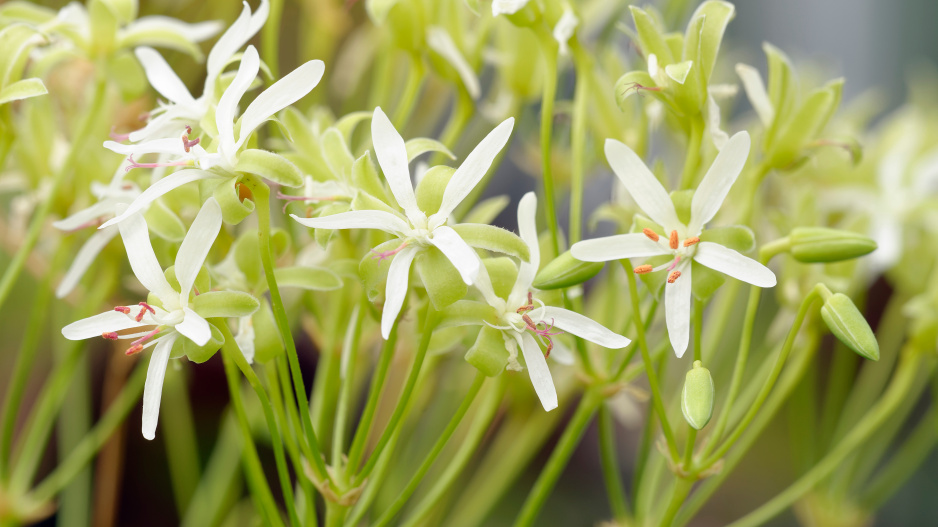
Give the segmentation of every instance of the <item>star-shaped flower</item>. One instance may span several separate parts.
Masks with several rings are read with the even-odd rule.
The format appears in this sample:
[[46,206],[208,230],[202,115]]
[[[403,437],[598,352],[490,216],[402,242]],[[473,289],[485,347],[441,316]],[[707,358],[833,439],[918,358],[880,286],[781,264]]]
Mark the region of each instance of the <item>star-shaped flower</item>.
[[[163,380],[172,348],[180,336],[190,340],[198,346],[204,346],[211,338],[211,330],[208,322],[192,308],[190,298],[196,278],[219,231],[222,220],[220,207],[213,198],[209,198],[202,207],[190,228],[176,255],[174,271],[179,283],[178,291],[168,282],[151,246],[147,224],[141,215],[132,215],[118,225],[133,272],[142,285],[158,298],[161,305],[150,305],[146,301],[134,306],[119,306],[111,310],[70,324],[61,330],[66,339],[75,340],[102,337],[110,340],[135,339],[127,351],[128,356],[155,345],[149,364],[143,399],[143,418],[142,431],[145,438],[153,440],[157,424]],[[121,330],[154,326],[151,330],[140,333],[118,334]]]
[[382,316],[382,335],[387,339],[401,309],[408,290],[408,277],[411,264],[418,253],[430,247],[437,247],[454,266],[466,284],[471,285],[479,271],[480,263],[474,251],[447,222],[451,213],[485,175],[497,155],[508,141],[513,125],[513,117],[505,120],[484,138],[452,176],[444,191],[439,211],[429,214],[418,207],[408,165],[408,156],[404,141],[380,107],[375,109],[372,121],[372,137],[376,156],[396,202],[403,210],[404,215],[382,210],[357,210],[316,218],[303,218],[291,215],[298,222],[308,227],[327,229],[378,229],[400,237],[401,245],[391,252],[379,254],[381,258],[393,257],[388,273],[385,304]]
[[666,320],[670,341],[677,356],[681,357],[687,348],[689,339],[689,322],[692,290],[691,261],[759,287],[772,287],[776,285],[775,274],[762,264],[720,244],[699,240],[704,226],[714,217],[744,166],[750,150],[750,137],[745,131],[731,137],[718,155],[694,194],[691,205],[690,221],[686,225],[679,220],[673,203],[665,189],[638,156],[625,144],[608,138],[605,145],[606,156],[614,171],[632,197],[649,218],[662,227],[661,233],[651,229],[644,229],[643,233],[632,233],[577,242],[571,249],[573,256],[579,260],[594,262],[665,255],[672,256],[671,260],[657,268],[647,265],[638,266],[634,271],[639,274],[667,269],[668,275],[665,291]]

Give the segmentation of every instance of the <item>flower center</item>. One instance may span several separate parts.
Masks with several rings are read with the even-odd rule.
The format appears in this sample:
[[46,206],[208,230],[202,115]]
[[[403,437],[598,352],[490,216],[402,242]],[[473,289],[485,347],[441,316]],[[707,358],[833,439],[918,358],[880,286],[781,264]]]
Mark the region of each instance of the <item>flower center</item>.
[[668,248],[673,255],[672,260],[656,267],[647,264],[636,267],[632,270],[636,274],[645,274],[658,271],[665,269],[670,273],[667,279],[668,283],[673,283],[681,276],[681,272],[674,270],[682,259],[691,257],[695,251],[695,247],[700,241],[698,236],[689,237],[681,241],[677,230],[672,230],[665,243],[663,237],[651,229],[645,228],[642,232],[647,238],[656,243],[662,244],[666,243]]

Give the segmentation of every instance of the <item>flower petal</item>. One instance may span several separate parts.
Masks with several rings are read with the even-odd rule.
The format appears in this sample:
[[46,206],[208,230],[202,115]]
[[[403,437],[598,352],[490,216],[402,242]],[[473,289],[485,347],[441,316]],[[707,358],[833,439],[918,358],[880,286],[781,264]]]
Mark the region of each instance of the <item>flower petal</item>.
[[76,255],[69,268],[56,290],[56,298],[62,298],[68,295],[74,288],[100,252],[118,233],[118,227],[111,227],[106,229],[96,231],[83,245]]
[[481,262],[473,249],[451,228],[447,226],[440,226],[433,230],[430,242],[439,249],[455,267],[466,284],[471,285],[479,273]]
[[311,228],[332,229],[375,229],[394,234],[400,235],[409,230],[409,226],[399,217],[386,211],[372,210],[351,211],[315,218],[303,218],[291,213],[291,217],[301,224]]
[[750,147],[750,138],[748,133],[744,131],[733,135],[720,151],[710,168],[695,191],[691,205],[691,218],[688,228],[688,235],[695,235],[699,233],[701,228],[714,217],[725,199],[731,187],[741,172],[749,155]]
[[214,88],[215,80],[235,53],[257,33],[267,19],[269,12],[269,0],[261,0],[258,10],[252,15],[248,2],[243,2],[244,6],[239,16],[235,21],[222,35],[213,47],[208,56],[207,65],[206,89],[203,95],[211,98],[211,92]]
[[53,226],[57,229],[65,231],[72,231],[83,228],[92,222],[103,216],[114,214],[115,200],[104,199],[70,216],[59,221],[53,222]]
[[674,206],[667,192],[658,180],[634,151],[623,143],[612,139],[607,139],[605,143],[605,153],[608,161],[614,172],[624,185],[629,193],[643,211],[654,221],[669,231],[677,228],[681,223],[678,219]]
[[402,207],[410,221],[414,222],[423,215],[417,206],[416,200],[408,166],[408,159],[405,142],[381,108],[377,107],[374,111],[372,121],[372,139],[376,157],[397,203]]
[[108,332],[119,331],[149,325],[144,322],[136,322],[133,317],[112,310],[108,311],[82,319],[65,326],[62,330],[62,335],[69,340],[80,340],[97,337],[101,337],[103,333]]
[[386,289],[385,302],[382,315],[381,328],[383,338],[388,339],[392,328],[397,319],[409,289],[408,280],[411,265],[418,249],[408,246],[394,257],[389,267]]
[[165,194],[177,188],[194,181],[221,177],[213,173],[197,169],[184,169],[169,175],[159,180],[144,191],[121,213],[106,222],[98,228],[102,229],[123,222],[136,213],[148,207],[151,203]]
[[479,98],[481,90],[478,78],[475,72],[469,64],[455,43],[447,30],[438,26],[432,26],[427,29],[427,35],[426,39],[427,45],[445,59],[456,71],[463,83],[470,97],[475,100]]
[[276,82],[256,97],[248,106],[242,115],[238,141],[235,147],[240,148],[251,134],[257,127],[280,111],[306,95],[319,84],[324,72],[324,63],[320,60],[311,60],[300,66]]
[[665,298],[666,324],[670,341],[677,357],[682,357],[688,347],[690,319],[692,284],[691,265],[683,265],[678,268],[682,274],[679,278],[672,283],[667,283],[665,287]]
[[185,85],[161,55],[155,50],[149,47],[139,47],[134,50],[136,56],[143,67],[147,78],[154,89],[171,102],[183,105],[194,104],[195,100],[189,92]]
[[670,253],[663,246],[653,241],[641,233],[630,233],[581,241],[574,244],[571,248],[571,253],[576,259],[587,262],[599,262],[617,260],[627,258],[634,258],[654,256]]
[[775,275],[770,269],[760,263],[733,250],[712,242],[701,242],[693,257],[694,260],[703,265],[737,279],[759,287],[774,287],[777,282]]
[[765,87],[759,71],[751,66],[739,62],[736,66],[736,71],[742,82],[745,91],[750,103],[756,112],[763,126],[767,128],[771,125],[775,117],[775,111]]
[[519,343],[533,387],[545,410],[550,411],[556,408],[558,404],[556,389],[552,380],[551,374],[545,358],[536,340],[528,332],[520,335],[514,334],[516,339],[520,339]]
[[529,262],[521,261],[515,283],[508,298],[511,303],[522,302],[532,285],[540,264],[540,250],[536,224],[536,212],[537,200],[535,192],[528,192],[522,198],[518,206],[518,223],[520,236],[529,249]]
[[551,324],[562,330],[610,349],[618,349],[626,347],[631,341],[627,338],[613,332],[597,322],[581,314],[560,307],[547,306],[533,312],[546,324]]
[[181,138],[183,128],[181,125],[179,129],[180,134],[179,137],[173,137],[154,139],[132,144],[124,144],[112,141],[105,141],[103,144],[104,147],[116,153],[124,155],[135,155],[139,156],[147,154],[167,154],[181,158],[194,156],[187,156]]
[[142,285],[162,299],[167,299],[177,295],[176,291],[170,286],[156,257],[150,241],[147,224],[141,214],[133,214],[119,224],[119,229],[132,270]]
[[143,396],[142,433],[145,439],[154,440],[158,419],[163,382],[171,350],[177,337],[177,333],[171,333],[159,339],[155,347],[149,362]]
[[211,330],[207,321],[197,313],[188,307],[183,308],[185,315],[183,321],[175,325],[175,330],[199,346],[205,345],[211,338]]
[[180,285],[180,305],[187,305],[189,295],[197,275],[220,230],[222,221],[222,214],[220,206],[214,198],[210,197],[203,205],[189,229],[177,253],[175,260],[175,273]]
[[234,79],[221,96],[216,108],[216,126],[219,133],[219,153],[230,159],[236,152],[234,132],[234,123],[240,101],[254,80],[259,70],[259,56],[254,46],[248,46],[242,56],[238,71]]
[[488,172],[495,158],[507,143],[513,128],[514,118],[508,118],[491,131],[473,150],[455,172],[446,186],[439,211],[435,216],[447,218],[459,204]]

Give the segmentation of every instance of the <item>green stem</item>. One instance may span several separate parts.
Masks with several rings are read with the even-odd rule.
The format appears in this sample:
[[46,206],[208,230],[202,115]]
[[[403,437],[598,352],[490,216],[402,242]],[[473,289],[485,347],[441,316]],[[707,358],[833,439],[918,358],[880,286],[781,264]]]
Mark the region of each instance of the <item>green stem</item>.
[[589,390],[584,395],[576,411],[568,424],[555,448],[530,492],[515,523],[515,527],[528,527],[532,525],[550,494],[556,482],[560,477],[586,429],[603,401],[598,392],[594,390]]
[[552,172],[552,130],[557,84],[557,47],[552,37],[543,35],[538,31],[540,39],[545,68],[541,110],[540,144],[543,179],[545,208],[548,226],[550,230],[553,255],[560,255],[560,235],[556,211],[554,183]]
[[[419,346],[410,372],[396,406],[377,444],[362,469],[357,475],[354,481],[353,487],[360,486],[370,474],[391,437],[402,424],[402,417],[409,402],[418,379],[420,371],[427,354],[433,330],[437,321],[437,313],[428,302],[426,315]],[[354,466],[350,465],[350,469],[354,470]]]
[[119,394],[105,413],[88,434],[74,449],[69,456],[56,467],[31,493],[33,498],[40,503],[50,500],[66,486],[91,460],[112,434],[123,422],[127,415],[140,398],[146,378],[147,367],[141,362],[136,368]]
[[223,359],[234,362],[248,381],[260,401],[264,415],[269,431],[274,452],[276,466],[286,509],[293,525],[299,526],[301,523],[295,510],[295,502],[289,473],[285,458],[283,442],[277,424],[269,397],[260,380],[244,357],[224,318],[212,319],[213,324],[220,329],[225,341],[222,347]]
[[162,434],[165,440],[168,465],[173,493],[180,516],[188,509],[200,478],[200,464],[195,430],[186,378],[183,370],[176,371],[172,368],[168,368],[163,388],[162,399],[164,407],[173,409],[173,419],[163,423]]
[[571,130],[571,182],[569,231],[568,235],[571,246],[582,238],[582,211],[586,165],[585,155],[588,129],[587,125],[589,94],[590,88],[587,70],[590,61],[585,56],[575,36],[571,40],[576,71],[576,83]]
[[268,67],[273,78],[272,83],[279,79],[279,40],[282,29],[281,24],[281,17],[283,9],[283,0],[270,0],[268,18],[261,35],[262,41],[263,59]]
[[309,402],[299,363],[298,355],[288,319],[275,277],[270,238],[271,225],[269,188],[261,181],[253,177],[246,177],[244,182],[254,194],[258,217],[258,233],[261,258],[270,295],[271,304],[281,338],[285,345],[292,378],[293,386],[306,439],[303,444],[307,446],[307,455],[312,458],[312,467],[317,477],[323,481],[331,481],[331,477],[327,472],[316,434],[313,429],[309,409]]
[[616,452],[617,445],[615,433],[615,424],[610,411],[606,405],[602,404],[599,409],[599,417],[598,421],[600,446],[600,455],[603,474],[611,510],[616,521],[624,525],[629,517],[629,509]]
[[350,471],[355,471],[360,464],[366,445],[367,439],[370,434],[379,401],[395,349],[397,338],[397,324],[394,325],[388,339],[384,342],[372,380],[369,390],[369,395],[361,418],[356,429],[349,452],[347,465]]
[[652,395],[652,403],[661,425],[671,459],[676,462],[679,458],[676,442],[663,403],[657,375],[649,351],[643,322],[641,316],[637,284],[630,261],[627,259],[621,260],[627,276],[632,307],[634,325],[636,330],[637,338],[650,388]]
[[398,130],[403,130],[406,126],[409,120],[424,80],[424,69],[422,59],[418,56],[409,55],[410,63],[410,70],[403,90],[394,113],[392,120]]
[[417,488],[430,468],[453,434],[474,401],[486,378],[483,373],[478,372],[463,401],[430,451],[426,456],[417,471],[397,498],[383,514],[374,525],[381,527],[388,525],[400,511]]
[[[751,513],[731,524],[731,527],[745,527],[761,525],[785,509],[810,490],[820,481],[828,476],[841,462],[875,433],[880,425],[889,418],[892,412],[903,400],[910,385],[921,367],[919,354],[914,350],[910,350],[910,354],[902,361],[885,394],[879,401],[836,447],[829,452],[815,467],[781,493]],[[934,363],[928,363],[930,368]]]
[[78,157],[85,153],[84,145],[93,137],[92,131],[97,122],[106,98],[107,78],[103,75],[99,75],[95,85],[95,89],[91,103],[73,139],[72,146],[61,166],[52,179],[47,198],[38,207],[32,219],[26,236],[0,280],[0,309],[5,302],[24,267],[26,261],[39,239],[45,222],[57,199],[60,187],[66,181],[67,177],[78,163]]
[[366,308],[367,296],[363,295],[362,305],[355,308],[352,313],[350,324],[347,320],[348,329],[343,344],[340,362],[339,377],[341,384],[339,399],[336,412],[333,430],[332,451],[332,466],[342,466],[342,455],[345,444],[345,436],[348,425],[349,414],[353,401],[354,376],[356,359],[359,354],[359,345],[363,320],[362,310]]
[[235,418],[230,411],[226,410],[223,415],[217,441],[190,503],[180,523],[182,527],[200,527],[208,525],[219,525],[224,517],[224,513],[239,499],[241,483],[239,461],[242,455],[242,444]]
[[672,495],[664,514],[659,524],[662,527],[668,527],[672,525],[677,514],[683,505],[688,494],[692,488],[694,480],[689,478],[677,478],[674,483],[672,491]]
[[697,170],[700,160],[700,153],[703,135],[703,123],[700,118],[694,118],[690,120],[690,132],[688,139],[687,150],[679,187],[682,190],[691,189],[695,183]]

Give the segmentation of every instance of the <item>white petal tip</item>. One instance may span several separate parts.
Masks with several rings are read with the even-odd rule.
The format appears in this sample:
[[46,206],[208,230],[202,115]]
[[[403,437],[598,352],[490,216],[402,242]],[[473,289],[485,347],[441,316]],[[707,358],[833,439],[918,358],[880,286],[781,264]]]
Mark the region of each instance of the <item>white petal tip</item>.
[[153,440],[155,437],[155,430],[151,431],[145,430],[143,430],[142,434],[145,439],[149,440]]

